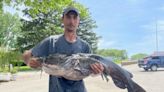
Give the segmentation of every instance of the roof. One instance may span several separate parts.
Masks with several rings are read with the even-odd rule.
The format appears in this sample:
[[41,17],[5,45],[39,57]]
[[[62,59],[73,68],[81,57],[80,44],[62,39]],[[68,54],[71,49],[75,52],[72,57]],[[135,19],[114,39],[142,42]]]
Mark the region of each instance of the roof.
[[156,51],[152,54],[150,55],[152,56],[164,56],[164,51]]

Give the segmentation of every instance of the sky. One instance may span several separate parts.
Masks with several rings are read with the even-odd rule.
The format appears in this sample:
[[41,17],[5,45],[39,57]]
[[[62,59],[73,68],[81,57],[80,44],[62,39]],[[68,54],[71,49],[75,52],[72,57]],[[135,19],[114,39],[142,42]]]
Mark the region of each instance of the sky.
[[[100,0],[77,0],[75,1],[79,2],[89,9],[90,14],[91,12],[91,18],[95,20],[98,27],[98,28],[92,30],[97,33],[97,35],[103,37],[99,40],[98,47],[100,49],[122,49],[126,50],[129,56],[139,53],[143,53],[150,54],[157,50],[156,47],[156,33],[157,31],[158,45],[158,50],[160,51],[164,51],[164,0]],[[4,9],[12,13],[15,13],[15,10],[9,7],[5,7]],[[23,15],[20,11],[18,14],[22,17],[23,17]]]
[[157,50],[156,47],[156,32],[157,30],[158,46],[158,50],[160,51],[164,51],[164,0],[100,0],[102,1],[96,0],[76,0],[88,8],[90,12],[92,17],[96,22],[98,28],[93,30],[98,34],[96,35],[102,36],[102,37],[99,42],[98,47],[101,49],[107,48],[112,49],[125,49],[128,53],[129,56],[134,55],[132,54],[143,53],[150,54]]

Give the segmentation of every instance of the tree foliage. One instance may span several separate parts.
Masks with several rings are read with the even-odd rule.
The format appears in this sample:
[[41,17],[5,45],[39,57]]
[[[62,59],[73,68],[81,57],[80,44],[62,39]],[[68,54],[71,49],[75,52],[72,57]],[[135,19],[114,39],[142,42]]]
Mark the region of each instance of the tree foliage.
[[80,13],[80,19],[81,19],[78,31],[77,32],[78,35],[84,40],[88,42],[93,50],[93,52],[95,52],[97,48],[97,43],[99,38],[93,30],[93,29],[97,27],[96,24],[96,22],[91,18],[89,10],[86,7],[79,3],[72,0],[13,0],[15,1],[9,0],[0,0],[0,11],[2,11],[2,7],[5,5],[9,5],[14,7],[18,9],[20,8],[19,6],[23,5],[27,8],[23,10],[23,11],[30,21],[29,21],[22,19],[22,23],[23,25],[22,29],[21,34],[19,37],[17,47],[18,48],[22,51],[26,49],[29,49],[35,45],[40,41],[46,37],[50,35],[62,34],[63,30],[61,27],[62,23],[61,22],[61,16],[64,8],[65,8],[68,6],[73,6],[79,9]]
[[145,54],[146,53],[139,53],[134,55],[133,56],[132,54],[131,59],[136,60],[142,59],[143,58],[149,55]]
[[110,49],[100,49],[102,50],[97,50],[97,53],[103,56],[110,57],[114,58],[112,59],[123,60],[128,58],[126,50]]
[[15,48],[16,48],[16,44],[17,38],[20,34],[21,27],[21,23],[17,14],[13,15],[12,15],[9,13],[3,13],[2,15],[1,13],[0,20],[0,47]]
[[93,31],[93,29],[97,27],[95,21],[91,19],[90,13],[89,13],[88,9],[79,3],[75,2],[71,0],[41,0],[43,1],[35,0],[25,0],[24,3],[25,4],[27,8],[24,10],[23,11],[26,16],[30,19],[30,21],[24,20],[22,20],[23,25],[21,35],[18,40],[18,45],[21,50],[22,51],[26,49],[29,49],[45,38],[51,35],[54,35],[63,33],[62,24],[61,19],[64,8],[71,6],[78,8],[80,12],[80,23],[79,28],[77,31],[77,33],[81,38],[89,43],[94,51],[97,49],[97,44],[99,37]]

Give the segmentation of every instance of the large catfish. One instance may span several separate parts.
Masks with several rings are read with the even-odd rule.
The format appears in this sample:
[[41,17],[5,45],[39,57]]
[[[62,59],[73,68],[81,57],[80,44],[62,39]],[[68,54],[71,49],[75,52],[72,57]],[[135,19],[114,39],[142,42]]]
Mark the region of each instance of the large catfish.
[[59,77],[63,77],[70,80],[81,80],[87,77],[93,73],[91,68],[90,65],[95,63],[97,62],[102,64],[104,68],[104,70],[102,74],[102,77],[105,77],[108,82],[108,77],[106,76],[111,76],[111,77],[113,81],[116,86],[122,89],[127,89],[128,92],[146,92],[144,89],[135,82],[132,79],[133,75],[129,72],[113,62],[112,61],[112,60],[106,58],[95,54],[89,54],[79,53],[77,54],[68,55],[62,54],[56,54],[50,55],[47,57],[41,57],[37,60],[42,63],[42,69],[47,73],[51,75],[54,75]]

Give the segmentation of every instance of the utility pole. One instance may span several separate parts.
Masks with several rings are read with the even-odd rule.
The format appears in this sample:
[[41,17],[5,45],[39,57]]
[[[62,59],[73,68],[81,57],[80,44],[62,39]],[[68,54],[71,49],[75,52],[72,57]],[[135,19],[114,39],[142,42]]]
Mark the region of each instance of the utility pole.
[[156,20],[156,50],[158,53],[158,27],[157,16],[155,22]]

